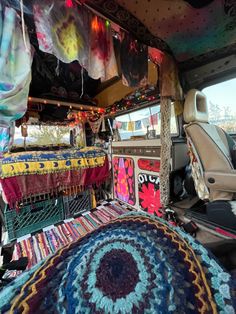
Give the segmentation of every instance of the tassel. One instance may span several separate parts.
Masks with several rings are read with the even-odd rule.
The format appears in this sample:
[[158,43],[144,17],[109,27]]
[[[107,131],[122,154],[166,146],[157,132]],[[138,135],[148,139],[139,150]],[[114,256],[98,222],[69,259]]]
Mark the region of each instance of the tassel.
[[96,200],[95,193],[93,189],[91,189],[91,192],[92,196],[91,194],[92,202],[92,208],[96,208],[97,205]]

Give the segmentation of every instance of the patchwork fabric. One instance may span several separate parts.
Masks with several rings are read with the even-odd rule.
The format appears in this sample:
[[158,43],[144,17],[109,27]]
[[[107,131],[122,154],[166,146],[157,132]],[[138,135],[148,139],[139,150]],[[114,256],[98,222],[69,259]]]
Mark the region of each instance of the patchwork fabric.
[[129,213],[101,227],[59,250],[40,266],[16,293],[16,297],[11,302],[1,307],[4,312],[10,309],[12,313],[42,313],[46,312],[61,313],[216,313],[234,313],[234,303],[231,276],[221,268],[207,250],[194,240],[179,229],[173,228],[163,221],[145,214],[137,213]]

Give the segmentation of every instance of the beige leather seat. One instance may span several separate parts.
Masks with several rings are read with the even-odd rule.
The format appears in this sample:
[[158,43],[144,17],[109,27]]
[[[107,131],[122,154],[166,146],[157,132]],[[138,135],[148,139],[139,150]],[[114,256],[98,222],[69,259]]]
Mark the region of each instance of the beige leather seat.
[[229,201],[235,199],[236,187],[236,171],[234,168],[229,143],[228,135],[219,127],[208,123],[208,109],[206,96],[198,90],[192,89],[186,95],[184,109],[184,119],[187,124],[184,127],[186,134],[189,148],[192,170],[192,174],[196,190],[200,199],[213,201],[220,200],[227,200]]

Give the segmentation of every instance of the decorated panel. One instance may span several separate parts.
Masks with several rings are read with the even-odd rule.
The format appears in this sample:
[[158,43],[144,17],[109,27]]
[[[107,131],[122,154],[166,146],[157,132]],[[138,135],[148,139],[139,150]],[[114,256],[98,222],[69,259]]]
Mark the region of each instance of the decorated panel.
[[114,182],[114,193],[115,197],[131,205],[135,205],[136,200],[135,195],[135,187],[134,166],[134,162],[132,158],[118,157],[114,157],[113,160]]
[[159,217],[160,213],[158,211],[161,206],[160,201],[160,181],[159,177],[160,176],[141,173],[138,176],[138,183],[139,205],[140,209],[141,209],[151,214],[157,214]]
[[138,165],[139,169],[149,171],[156,172],[160,172],[160,162],[159,160],[145,159],[142,158],[138,159]]

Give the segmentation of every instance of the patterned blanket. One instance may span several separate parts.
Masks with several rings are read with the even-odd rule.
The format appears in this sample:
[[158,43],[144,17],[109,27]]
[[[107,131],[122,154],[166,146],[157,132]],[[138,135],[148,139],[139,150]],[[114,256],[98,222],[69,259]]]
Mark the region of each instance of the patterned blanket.
[[235,313],[235,300],[231,275],[222,268],[208,251],[191,237],[179,229],[172,227],[162,220],[142,213],[129,213],[97,229],[60,249],[43,263],[24,276],[14,284],[4,289],[0,296],[1,301],[0,311],[14,313],[92,313],[116,314],[147,313],[224,313],[231,314]]
[[78,150],[79,149],[71,149],[54,152],[53,151],[45,152],[37,151],[39,152],[25,152],[10,154],[5,154],[1,162],[1,178],[5,178],[15,176],[34,174],[45,174],[63,171],[76,170],[86,168],[91,168],[100,166],[104,165],[106,155],[104,151],[98,148],[92,147]]
[[9,204],[9,207],[18,209],[20,203],[28,202],[29,200],[34,203],[34,199],[40,195],[47,196],[64,192],[67,194],[75,194],[84,189],[90,186],[98,185],[106,180],[109,175],[109,163],[105,152],[98,148],[88,148],[79,150],[72,149],[66,150],[62,150],[58,152],[47,152],[19,153],[6,155],[2,161],[2,175],[0,179],[1,186],[5,202]]

